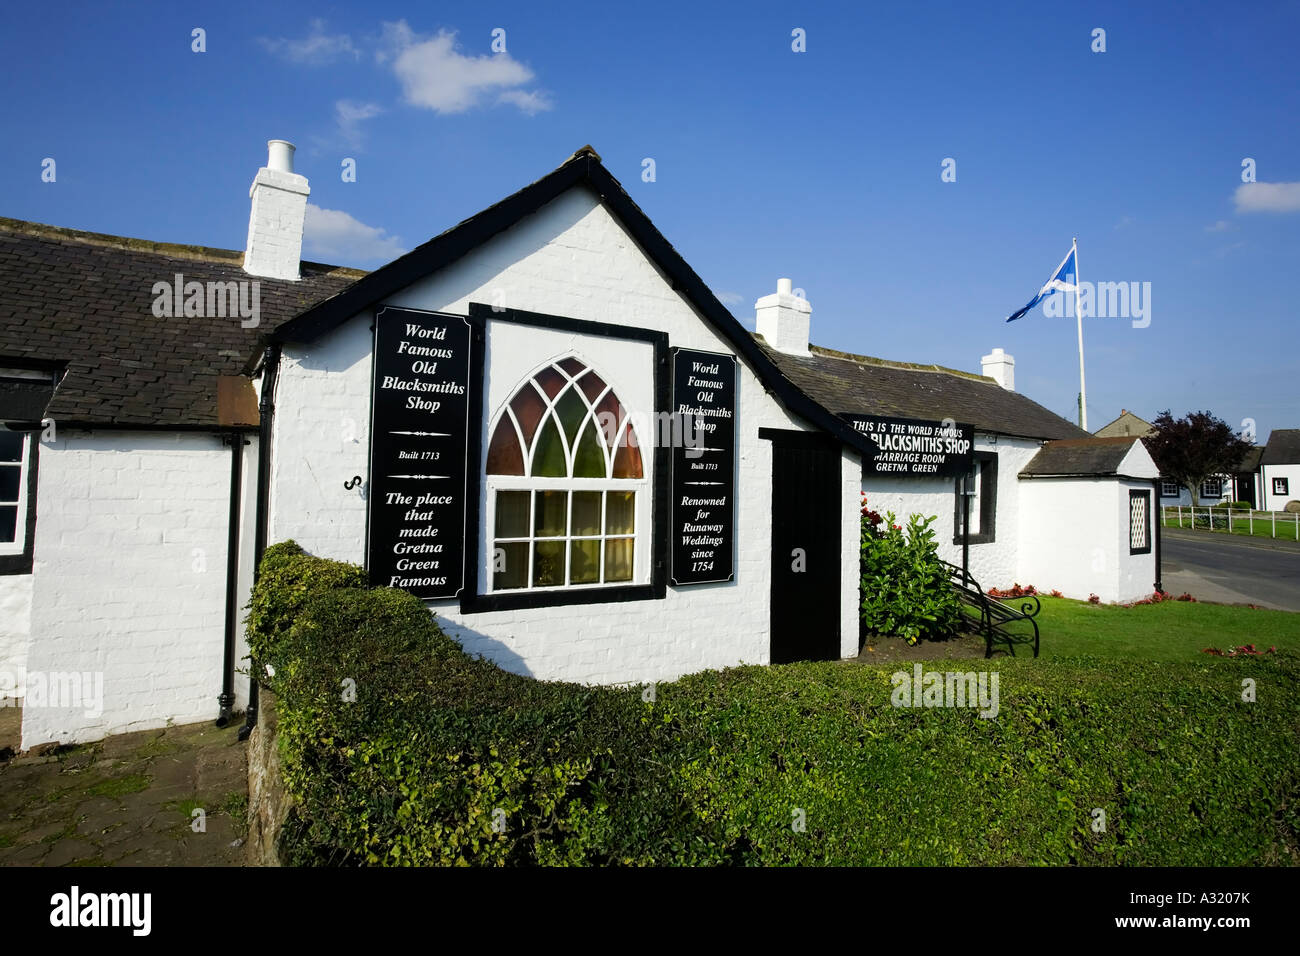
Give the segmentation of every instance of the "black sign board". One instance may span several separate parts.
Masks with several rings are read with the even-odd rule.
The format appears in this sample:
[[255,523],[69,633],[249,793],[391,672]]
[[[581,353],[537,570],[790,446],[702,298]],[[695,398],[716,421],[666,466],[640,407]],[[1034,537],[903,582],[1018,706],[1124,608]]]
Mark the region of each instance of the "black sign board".
[[874,452],[863,464],[864,474],[900,477],[955,477],[970,472],[974,435],[974,426],[946,420],[942,422],[912,419],[845,414],[841,416],[872,441]]
[[671,582],[678,585],[731,581],[734,572],[735,516],[735,424],[737,365],[734,355],[679,349],[674,349],[672,370],[674,426],[671,454]]
[[370,585],[400,587],[424,599],[454,598],[462,590],[464,573],[470,350],[470,327],[465,317],[382,306],[376,313],[373,367],[367,565]]

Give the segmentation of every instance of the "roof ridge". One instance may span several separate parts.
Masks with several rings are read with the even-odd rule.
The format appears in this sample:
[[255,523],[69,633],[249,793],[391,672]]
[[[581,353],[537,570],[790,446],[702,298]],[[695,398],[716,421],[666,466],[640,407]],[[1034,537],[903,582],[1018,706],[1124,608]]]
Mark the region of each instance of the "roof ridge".
[[[228,264],[242,268],[244,251],[204,246],[164,242],[75,229],[0,216],[0,231],[37,238],[73,242],[109,248],[201,261]],[[360,277],[366,275],[368,271],[324,263],[302,260],[301,264],[315,271]]]
[[858,363],[914,371],[933,372],[952,375],[983,383],[997,385],[996,380],[986,376],[933,364],[912,363],[855,354],[809,343],[809,350],[836,359]]

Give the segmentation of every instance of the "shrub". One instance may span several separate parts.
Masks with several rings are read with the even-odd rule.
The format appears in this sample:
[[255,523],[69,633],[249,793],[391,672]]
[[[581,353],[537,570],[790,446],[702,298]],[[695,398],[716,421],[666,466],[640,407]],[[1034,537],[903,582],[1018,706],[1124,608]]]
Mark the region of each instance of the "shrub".
[[[274,650],[283,778],[297,805],[285,827],[282,850],[289,863],[341,865],[699,863],[724,862],[732,850],[694,810],[666,770],[686,739],[665,707],[654,714],[637,689],[595,688],[537,681],[464,654],[417,598],[401,590],[321,586],[324,581],[360,581],[359,570],[286,549],[273,555],[258,583],[256,626],[275,631],[249,639]],[[296,616],[288,625],[283,615],[292,607]]]
[[861,525],[860,572],[861,620],[866,630],[879,634],[902,636],[911,645],[920,639],[946,636],[956,631],[961,621],[960,605],[952,590],[947,569],[938,557],[934,534],[930,527],[935,517],[910,516],[906,533],[895,521],[895,515],[890,511],[884,519],[866,509],[864,500]]
[[[279,646],[311,596],[342,588],[363,588],[367,583],[364,571],[355,565],[309,556],[295,541],[289,540],[267,547],[259,566],[258,579],[248,606],[247,641],[251,658],[261,664],[270,664],[275,671],[283,665]],[[265,672],[258,672],[258,678],[265,678]]]

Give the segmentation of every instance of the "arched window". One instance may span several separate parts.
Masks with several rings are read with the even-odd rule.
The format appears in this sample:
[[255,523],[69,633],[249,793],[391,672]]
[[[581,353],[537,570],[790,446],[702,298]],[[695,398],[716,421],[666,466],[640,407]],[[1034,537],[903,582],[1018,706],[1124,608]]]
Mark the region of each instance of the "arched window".
[[645,470],[635,428],[611,387],[595,371],[571,355],[543,367],[532,375],[498,412],[489,443],[486,462],[488,509],[490,590],[591,586],[640,580],[645,559],[638,548],[638,506],[646,491]]

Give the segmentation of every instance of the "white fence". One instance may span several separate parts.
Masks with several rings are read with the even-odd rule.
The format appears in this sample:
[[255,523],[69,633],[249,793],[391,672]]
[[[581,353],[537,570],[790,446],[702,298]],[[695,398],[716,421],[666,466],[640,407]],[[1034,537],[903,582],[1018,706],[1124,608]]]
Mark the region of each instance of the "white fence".
[[1162,511],[1162,524],[1167,527],[1178,527],[1187,529],[1238,533],[1264,536],[1293,538],[1300,542],[1300,514],[1286,512],[1241,510],[1218,508],[1182,506],[1163,506]]

